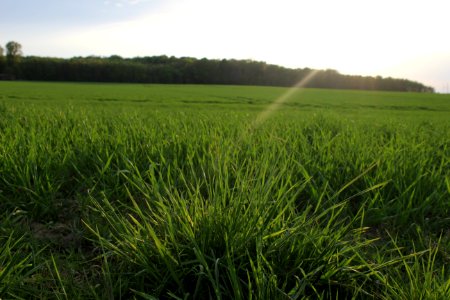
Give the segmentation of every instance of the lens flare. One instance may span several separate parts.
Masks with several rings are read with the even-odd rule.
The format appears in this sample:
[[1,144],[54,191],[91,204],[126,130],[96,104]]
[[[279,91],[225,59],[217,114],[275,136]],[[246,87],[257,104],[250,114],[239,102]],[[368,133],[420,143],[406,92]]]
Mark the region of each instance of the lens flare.
[[300,90],[298,89],[304,88],[317,74],[319,70],[312,70],[309,74],[302,79],[296,84],[288,89],[288,90],[269,105],[265,110],[260,113],[252,124],[250,128],[255,129],[257,128],[268,119],[270,115],[271,115],[294,94]]

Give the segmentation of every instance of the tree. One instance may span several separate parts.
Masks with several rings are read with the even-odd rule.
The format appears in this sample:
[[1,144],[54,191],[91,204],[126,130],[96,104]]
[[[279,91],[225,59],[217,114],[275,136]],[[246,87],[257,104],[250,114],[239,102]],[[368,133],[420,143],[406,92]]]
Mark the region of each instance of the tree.
[[6,44],[6,50],[7,52],[6,57],[7,65],[10,67],[15,67],[19,61],[21,56],[22,56],[22,45],[17,42],[13,41],[11,41]]
[[[25,56],[13,67],[8,66],[4,72],[7,76],[2,78],[15,78],[23,80],[82,81],[119,82],[175,83],[228,84],[265,85],[278,86],[292,86],[304,79],[313,70],[308,68],[300,69],[292,69],[251,60],[219,59],[200,59],[185,57],[179,58],[164,56],[125,58],[114,55],[110,57],[76,57],[69,59],[63,59]],[[432,88],[427,87],[420,83],[403,79],[350,75],[340,74],[337,70],[316,70],[316,76],[307,83],[306,87],[346,89],[389,90],[424,92],[433,92]],[[20,58],[21,48],[13,43],[8,52],[11,57]]]
[[3,72],[5,65],[4,49],[0,46],[0,73],[4,73]]

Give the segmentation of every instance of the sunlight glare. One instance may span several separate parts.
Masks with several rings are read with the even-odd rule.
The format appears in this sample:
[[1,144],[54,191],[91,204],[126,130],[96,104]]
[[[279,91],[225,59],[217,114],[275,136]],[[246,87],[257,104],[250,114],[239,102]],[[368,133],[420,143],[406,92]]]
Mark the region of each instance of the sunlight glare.
[[291,87],[284,93],[279,97],[272,102],[267,108],[258,115],[254,121],[251,126],[252,129],[258,128],[263,123],[275,112],[279,109],[279,107],[292,97],[296,93],[303,88],[316,76],[319,71],[317,70],[311,70],[309,74],[299,81],[298,83]]

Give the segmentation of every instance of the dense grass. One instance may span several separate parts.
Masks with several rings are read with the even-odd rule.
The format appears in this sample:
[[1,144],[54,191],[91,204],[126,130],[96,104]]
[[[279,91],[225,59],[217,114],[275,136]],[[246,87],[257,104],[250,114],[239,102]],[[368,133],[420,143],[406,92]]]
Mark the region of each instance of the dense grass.
[[266,299],[305,298],[448,299],[450,293],[450,236],[450,97],[444,95],[300,89],[262,122],[258,116],[287,90],[281,88],[232,86],[127,85],[67,84],[0,82],[0,298],[85,298]]

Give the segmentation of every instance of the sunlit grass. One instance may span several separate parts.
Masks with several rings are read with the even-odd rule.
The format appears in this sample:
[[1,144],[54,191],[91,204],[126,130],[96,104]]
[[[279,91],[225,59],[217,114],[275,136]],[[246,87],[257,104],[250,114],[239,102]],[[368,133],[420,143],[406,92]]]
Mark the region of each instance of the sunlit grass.
[[102,85],[0,83],[0,207],[2,221],[0,227],[0,297],[45,298],[161,298],[216,299],[352,298],[407,299],[420,298],[445,299],[449,297],[450,277],[446,266],[450,261],[450,217],[450,123],[448,117],[450,102],[437,95],[310,90],[294,93],[256,127],[254,122],[272,100],[287,91],[279,88],[179,86]]

